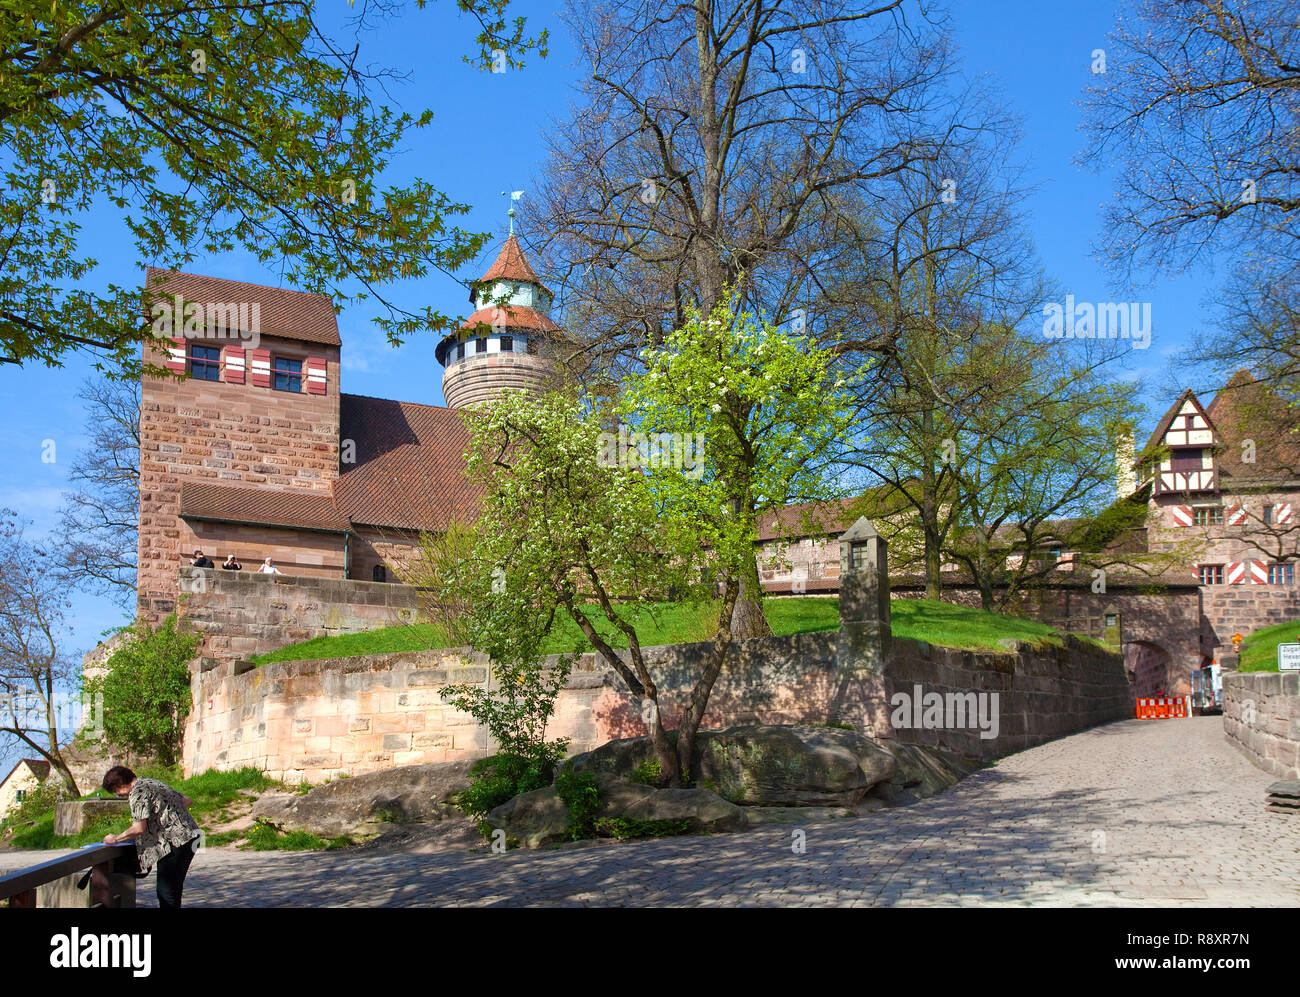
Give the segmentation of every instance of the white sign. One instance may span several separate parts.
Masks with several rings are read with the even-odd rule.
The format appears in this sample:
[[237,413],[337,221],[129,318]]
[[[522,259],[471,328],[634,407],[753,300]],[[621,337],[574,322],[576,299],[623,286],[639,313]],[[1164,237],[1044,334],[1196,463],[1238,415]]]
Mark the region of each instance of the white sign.
[[1278,671],[1300,671],[1300,643],[1285,643],[1277,645],[1278,661]]

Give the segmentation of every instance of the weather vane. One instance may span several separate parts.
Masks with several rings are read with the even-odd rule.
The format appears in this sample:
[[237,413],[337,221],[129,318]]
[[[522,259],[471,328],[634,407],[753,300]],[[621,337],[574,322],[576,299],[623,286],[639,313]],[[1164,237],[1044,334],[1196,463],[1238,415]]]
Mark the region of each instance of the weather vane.
[[509,218],[509,233],[512,237],[514,233],[514,220],[516,213],[514,205],[523,195],[524,191],[520,190],[511,192],[501,191],[502,196],[506,196],[509,193],[510,202],[507,214]]

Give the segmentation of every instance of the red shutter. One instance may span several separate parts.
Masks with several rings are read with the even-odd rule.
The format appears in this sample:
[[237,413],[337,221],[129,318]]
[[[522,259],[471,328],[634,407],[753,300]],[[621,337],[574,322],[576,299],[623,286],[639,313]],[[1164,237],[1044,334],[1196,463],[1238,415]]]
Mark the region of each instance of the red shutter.
[[325,358],[312,357],[307,359],[305,365],[306,371],[306,391],[315,394],[327,394],[327,378],[328,364]]
[[1187,506],[1172,506],[1170,509],[1172,521],[1175,526],[1192,526],[1194,519],[1192,509]]
[[246,360],[245,351],[242,347],[228,346],[223,350],[223,380],[229,383],[241,384],[245,383],[246,369]]
[[183,337],[170,337],[171,344],[168,348],[168,358],[165,365],[169,371],[179,374],[185,373],[187,365],[187,353],[186,342]]
[[269,350],[261,349],[248,351],[250,363],[250,369],[249,373],[251,385],[261,387],[271,387],[271,354]]

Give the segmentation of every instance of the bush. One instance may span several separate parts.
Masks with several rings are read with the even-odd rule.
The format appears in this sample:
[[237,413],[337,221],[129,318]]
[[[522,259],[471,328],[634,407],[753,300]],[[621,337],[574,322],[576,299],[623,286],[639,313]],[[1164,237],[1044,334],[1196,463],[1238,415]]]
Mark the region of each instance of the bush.
[[578,840],[594,836],[596,830],[595,815],[598,811],[600,793],[595,777],[589,772],[577,772],[571,762],[565,764],[556,780],[557,793],[568,809],[569,820],[566,832],[570,840]]
[[179,624],[173,613],[155,629],[142,622],[127,630],[131,637],[106,661],[107,675],[87,682],[86,690],[91,696],[103,695],[104,734],[112,744],[143,756],[156,758],[165,766],[172,766],[179,756],[184,722],[191,708],[190,678],[188,664],[199,647],[201,636]]
[[550,785],[558,758],[547,754],[538,757],[502,753],[477,761],[468,772],[474,782],[457,796],[455,802],[458,809],[481,822],[489,811],[517,795]]
[[660,761],[656,758],[644,761],[635,768],[629,778],[631,782],[652,786],[658,786],[662,778],[662,770]]

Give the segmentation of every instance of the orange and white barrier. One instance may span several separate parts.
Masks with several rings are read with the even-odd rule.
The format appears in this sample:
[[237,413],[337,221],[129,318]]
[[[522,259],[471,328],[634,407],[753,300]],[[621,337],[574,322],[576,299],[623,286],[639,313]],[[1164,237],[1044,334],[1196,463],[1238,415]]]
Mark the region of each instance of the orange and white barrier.
[[1136,703],[1136,718],[1143,719],[1187,718],[1191,717],[1190,697],[1158,697],[1154,698],[1137,698]]

